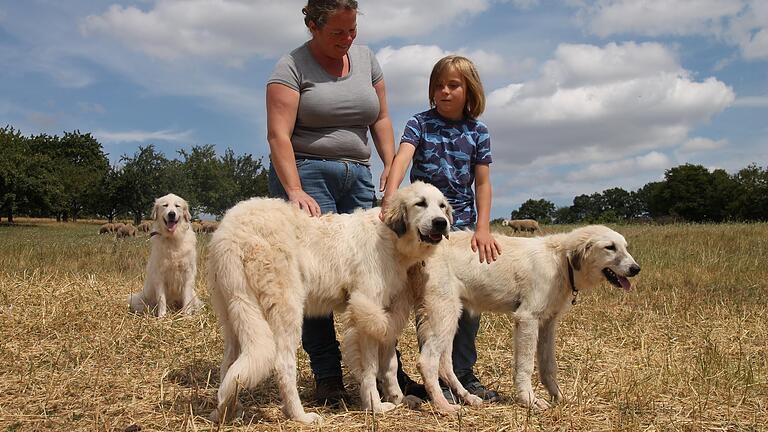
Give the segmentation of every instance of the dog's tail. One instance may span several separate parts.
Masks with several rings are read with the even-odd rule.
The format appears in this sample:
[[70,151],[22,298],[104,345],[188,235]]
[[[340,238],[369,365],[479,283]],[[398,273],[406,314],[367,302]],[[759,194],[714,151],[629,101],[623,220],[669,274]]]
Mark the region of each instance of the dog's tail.
[[390,329],[390,317],[386,310],[380,305],[374,302],[363,294],[356,292],[351,294],[348,304],[348,317],[350,325],[378,340],[383,342],[392,337]]

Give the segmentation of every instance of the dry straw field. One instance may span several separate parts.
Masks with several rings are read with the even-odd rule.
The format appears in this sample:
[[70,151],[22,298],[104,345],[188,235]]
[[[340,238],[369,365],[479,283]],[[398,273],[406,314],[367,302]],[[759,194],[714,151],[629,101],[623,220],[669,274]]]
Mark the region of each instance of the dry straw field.
[[[324,431],[393,430],[496,431],[500,430],[617,431],[768,431],[768,224],[728,225],[618,226],[643,270],[634,280],[635,290],[626,293],[606,285],[580,294],[579,301],[562,322],[557,339],[560,380],[567,402],[547,412],[530,412],[512,403],[512,324],[506,316],[484,315],[480,337],[478,375],[505,396],[502,403],[464,410],[459,417],[437,416],[426,403],[417,411],[404,407],[376,416],[358,410],[355,399],[347,409],[308,408],[325,416]],[[89,223],[61,224],[23,220],[19,227],[0,226],[0,431],[288,430],[302,428],[281,416],[275,382],[268,381],[240,397],[247,410],[242,420],[218,427],[206,421],[214,403],[222,345],[211,309],[194,318],[176,316],[161,320],[128,314],[126,297],[130,292],[140,289],[149,248],[147,236],[123,240],[97,235],[98,227]],[[313,383],[304,352],[300,352],[299,390],[306,406],[311,404]],[[412,326],[401,340],[406,370],[415,374],[415,339]],[[196,291],[208,303],[204,280],[207,237],[200,237],[200,269]],[[344,377],[353,394],[357,389],[351,377]]]

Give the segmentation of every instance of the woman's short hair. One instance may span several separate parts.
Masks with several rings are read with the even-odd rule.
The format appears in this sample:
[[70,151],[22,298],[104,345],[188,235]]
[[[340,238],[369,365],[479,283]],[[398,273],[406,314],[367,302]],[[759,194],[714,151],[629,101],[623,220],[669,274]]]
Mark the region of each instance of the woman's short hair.
[[429,101],[431,107],[435,107],[434,93],[440,76],[449,69],[453,69],[462,75],[466,83],[466,103],[464,109],[464,114],[471,118],[477,118],[484,112],[485,106],[485,97],[483,87],[477,70],[472,61],[465,57],[456,55],[449,55],[439,60],[434,66],[429,79]]
[[329,17],[339,9],[356,10],[358,9],[358,4],[356,0],[309,0],[306,6],[302,9],[305,24],[308,28],[310,22],[314,22],[318,29],[322,29],[325,25]]

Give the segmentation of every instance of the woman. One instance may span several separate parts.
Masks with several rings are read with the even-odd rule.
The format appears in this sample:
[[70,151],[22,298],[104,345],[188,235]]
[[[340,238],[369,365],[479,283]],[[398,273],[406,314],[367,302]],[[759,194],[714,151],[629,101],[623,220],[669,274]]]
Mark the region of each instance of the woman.
[[[370,167],[370,148],[367,137],[369,131],[384,166],[378,189],[383,191],[394,154],[394,139],[391,121],[388,115],[383,77],[380,66],[369,48],[352,44],[357,34],[357,2],[353,0],[310,0],[303,9],[304,21],[312,36],[310,40],[279,60],[268,82],[266,94],[268,137],[271,154],[269,189],[272,196],[285,198],[315,217],[327,212],[350,213],[357,208],[371,208],[375,200],[375,192]],[[346,394],[342,380],[341,357],[332,316],[317,318],[305,318],[302,333],[302,344],[309,357],[316,384],[316,401],[321,404],[337,404]]]

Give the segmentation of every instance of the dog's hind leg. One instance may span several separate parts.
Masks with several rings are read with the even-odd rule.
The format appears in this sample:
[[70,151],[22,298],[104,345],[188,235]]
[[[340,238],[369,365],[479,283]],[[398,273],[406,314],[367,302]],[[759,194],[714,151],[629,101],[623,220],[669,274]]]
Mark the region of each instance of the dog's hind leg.
[[[221,382],[219,387],[217,408],[211,413],[211,420],[216,423],[223,422],[239,415],[239,405],[237,401],[237,389],[242,388],[250,388],[255,386],[267,376],[272,371],[275,354],[274,336],[259,307],[253,304],[246,298],[229,305],[232,328],[238,329],[238,334],[240,350],[239,354],[232,364],[227,368],[225,375],[221,377]],[[225,357],[224,362],[229,360]]]
[[537,348],[537,356],[540,380],[551,396],[553,402],[558,403],[562,401],[563,397],[557,381],[557,368],[555,347],[557,319],[551,319],[543,322],[539,329],[539,336]]
[[514,380],[517,393],[517,399],[520,404],[526,407],[543,410],[549,408],[549,403],[542,399],[537,399],[533,390],[531,382],[531,377],[533,373],[535,355],[538,337],[538,320],[531,318],[522,318],[517,323],[515,337],[515,376]]

